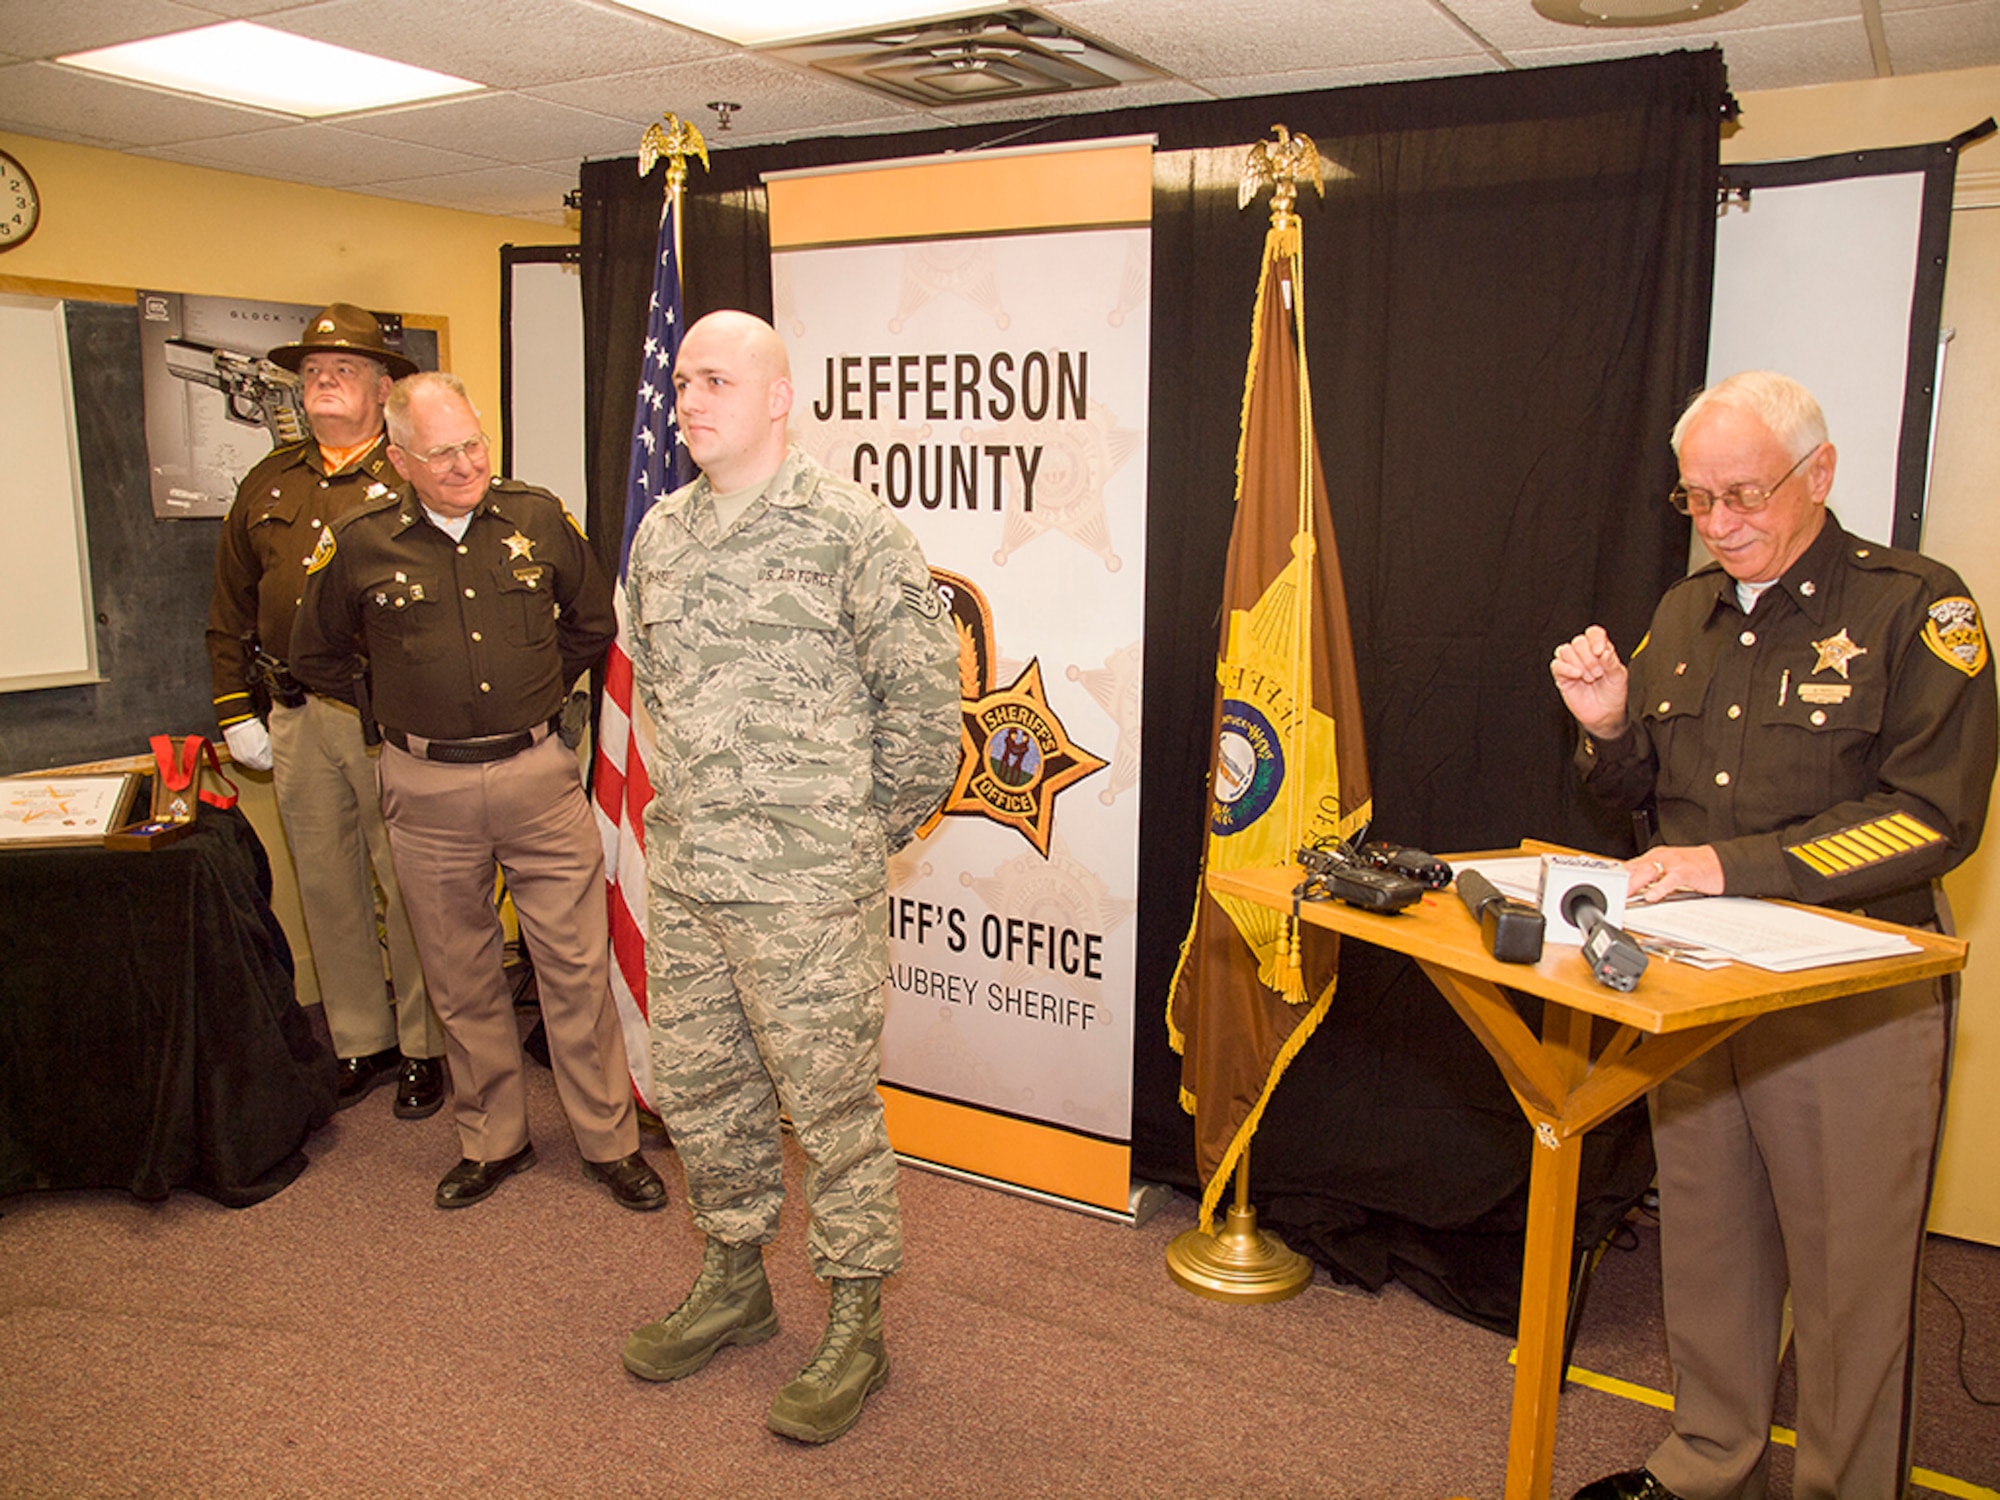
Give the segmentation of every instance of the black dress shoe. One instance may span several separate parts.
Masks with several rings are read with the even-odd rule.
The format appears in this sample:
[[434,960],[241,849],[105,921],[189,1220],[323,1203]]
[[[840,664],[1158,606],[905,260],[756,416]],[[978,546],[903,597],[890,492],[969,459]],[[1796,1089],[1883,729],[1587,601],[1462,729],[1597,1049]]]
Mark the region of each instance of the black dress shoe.
[[344,1109],[357,1103],[392,1071],[401,1060],[399,1049],[391,1048],[373,1054],[339,1059],[337,1065],[337,1109]]
[[463,1159],[440,1180],[435,1195],[436,1206],[442,1209],[462,1208],[481,1201],[490,1195],[506,1178],[533,1167],[537,1163],[533,1146],[530,1142],[508,1157],[490,1161]]
[[639,1151],[609,1163],[584,1162],[586,1176],[608,1186],[613,1198],[620,1206],[637,1211],[651,1211],[664,1207],[668,1200],[666,1186],[655,1170],[647,1163]]
[[394,1104],[394,1115],[405,1120],[426,1118],[438,1112],[444,1100],[444,1074],[441,1060],[434,1058],[404,1058],[399,1075]]
[[1575,1492],[1571,1500],[1680,1500],[1677,1496],[1655,1478],[1648,1469],[1641,1468],[1613,1474],[1597,1480]]

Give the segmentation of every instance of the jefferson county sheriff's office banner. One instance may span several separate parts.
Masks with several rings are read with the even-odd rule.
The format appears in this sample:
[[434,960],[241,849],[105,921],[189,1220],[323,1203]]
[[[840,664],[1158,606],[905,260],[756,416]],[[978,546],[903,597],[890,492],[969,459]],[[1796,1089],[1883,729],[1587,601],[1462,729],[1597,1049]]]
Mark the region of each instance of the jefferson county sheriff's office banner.
[[964,730],[959,779],[939,818],[891,866],[892,968],[882,1075],[893,1143],[905,1155],[1121,1213],[1128,1210],[1148,398],[1151,142],[1123,141],[925,159],[768,179],[775,318],[794,363],[793,437],[830,468],[877,493],[917,535],[959,626]]

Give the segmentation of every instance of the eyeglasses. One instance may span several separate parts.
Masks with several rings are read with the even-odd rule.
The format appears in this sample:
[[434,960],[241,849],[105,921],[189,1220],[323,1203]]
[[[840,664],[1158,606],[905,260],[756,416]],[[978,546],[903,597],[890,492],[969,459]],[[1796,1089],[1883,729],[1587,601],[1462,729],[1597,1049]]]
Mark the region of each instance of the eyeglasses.
[[1680,514],[1699,517],[1708,514],[1718,501],[1736,514],[1751,514],[1762,510],[1773,496],[1823,445],[1816,445],[1796,461],[1783,476],[1769,486],[1739,485],[1719,493],[1679,484],[1668,495],[1669,502]]
[[439,447],[422,454],[413,453],[396,445],[404,452],[421,463],[433,474],[442,475],[452,471],[461,454],[470,462],[475,463],[486,453],[490,439],[482,432],[477,432],[462,442]]

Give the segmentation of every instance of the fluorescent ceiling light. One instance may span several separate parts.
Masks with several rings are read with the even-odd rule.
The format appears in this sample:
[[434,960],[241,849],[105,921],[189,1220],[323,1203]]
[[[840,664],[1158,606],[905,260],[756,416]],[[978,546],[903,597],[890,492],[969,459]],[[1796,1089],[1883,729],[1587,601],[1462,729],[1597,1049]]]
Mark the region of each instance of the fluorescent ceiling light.
[[978,13],[992,7],[953,5],[950,0],[762,0],[748,5],[741,0],[617,0],[623,6],[745,46],[848,34],[914,20],[932,20]]
[[309,118],[349,113],[476,91],[480,84],[246,22],[231,22],[63,56],[57,62],[124,80]]

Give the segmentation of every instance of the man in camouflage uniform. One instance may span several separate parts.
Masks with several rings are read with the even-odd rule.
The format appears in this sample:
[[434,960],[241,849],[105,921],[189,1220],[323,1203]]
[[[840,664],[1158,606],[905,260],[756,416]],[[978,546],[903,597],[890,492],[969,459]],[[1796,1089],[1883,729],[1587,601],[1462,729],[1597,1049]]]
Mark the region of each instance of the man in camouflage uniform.
[[623,1362],[640,1377],[667,1381],[695,1373],[724,1345],[762,1342],[778,1328],[760,1250],[775,1235],[782,1198],[781,1107],[805,1152],[811,1266],[833,1288],[828,1326],[814,1359],[774,1399],[768,1425],[799,1441],[827,1442],[847,1431],[888,1372],[878,1305],[881,1278],[901,1267],[902,1242],[894,1160],[877,1091],[887,968],[886,856],[907,843],[952,785],[960,740],[956,638],[915,539],[875,497],[831,474],[785,439],[792,394],[784,345],[767,323],[726,311],[697,321],[681,344],[674,374],[679,428],[703,475],[652,509],[634,539],[628,582],[635,681],[658,734],[646,828],[649,889],[648,994],[655,1085],[684,1168],[694,1220],[707,1237],[702,1273],[677,1310],[628,1338]]

